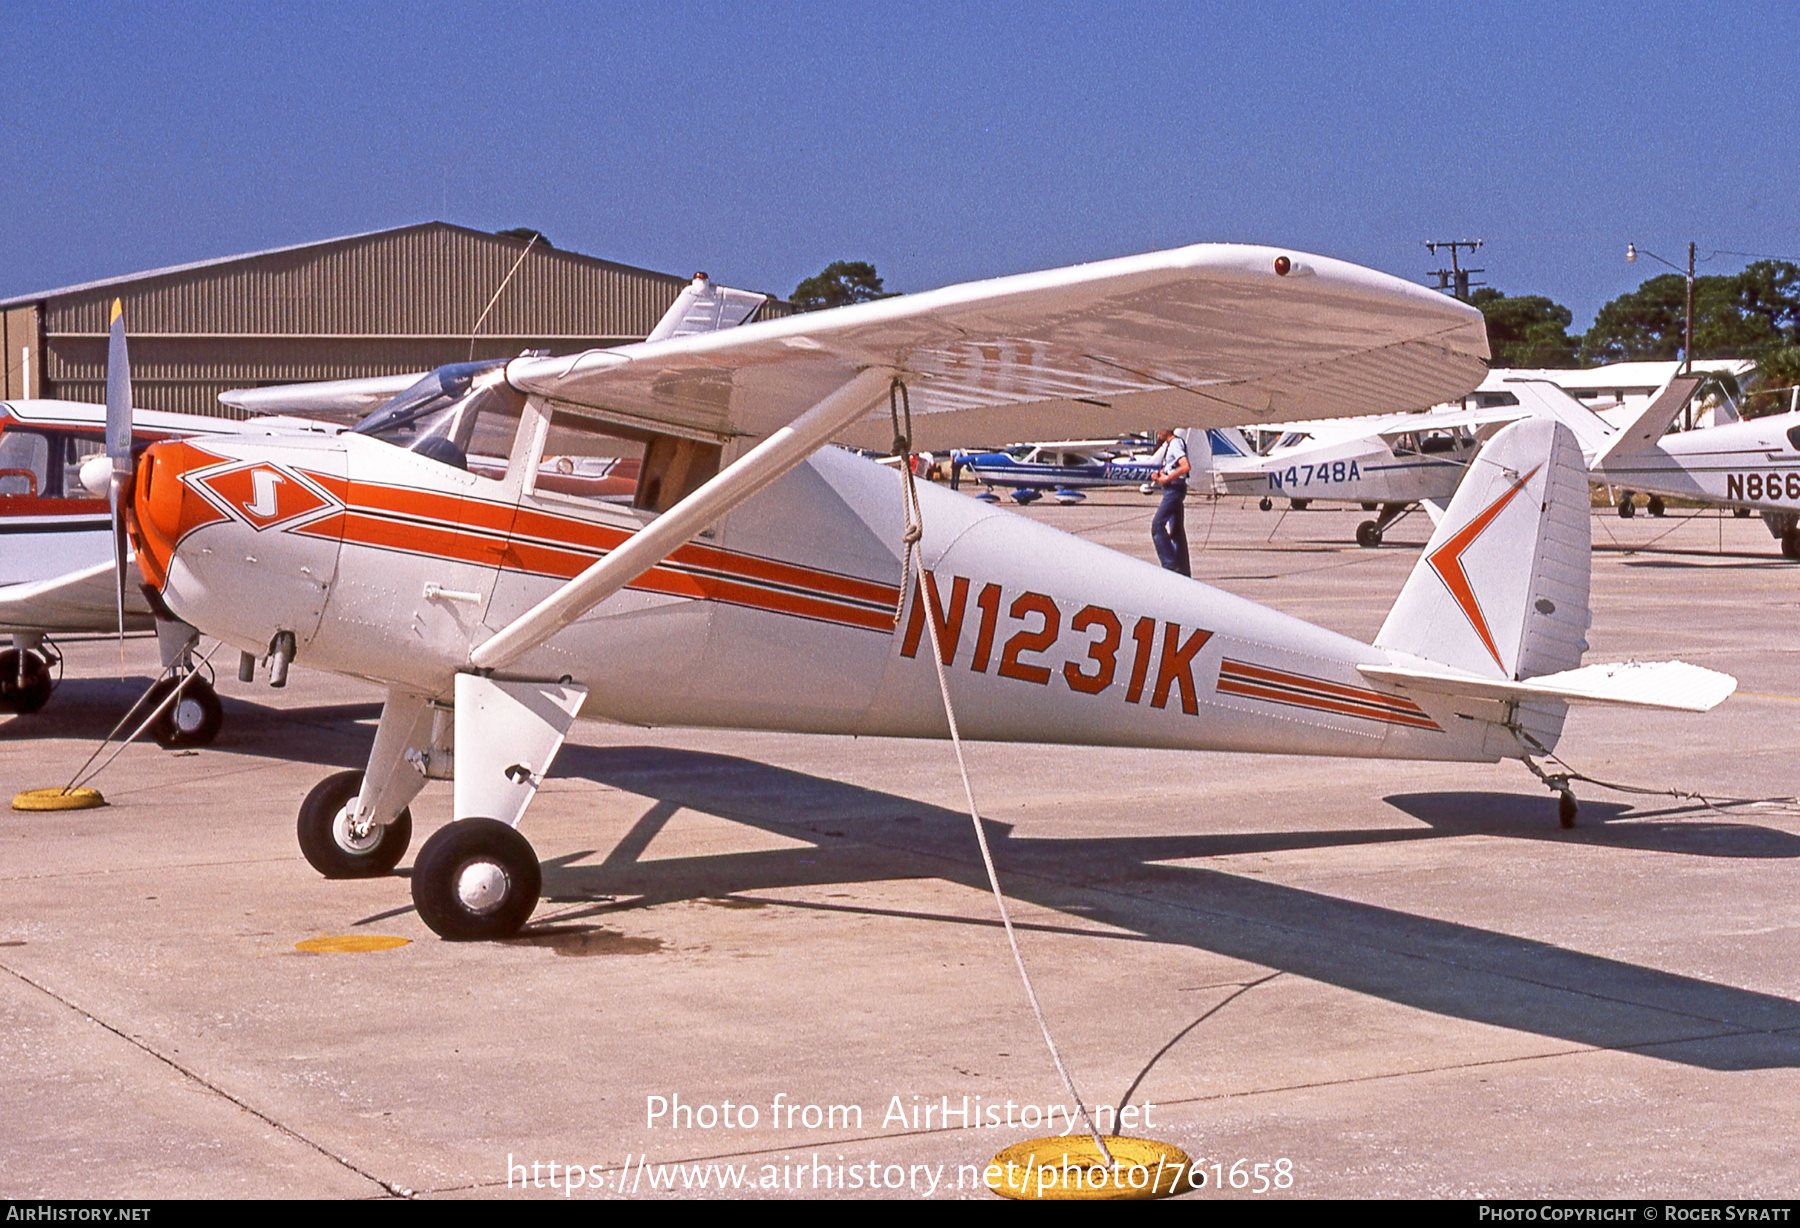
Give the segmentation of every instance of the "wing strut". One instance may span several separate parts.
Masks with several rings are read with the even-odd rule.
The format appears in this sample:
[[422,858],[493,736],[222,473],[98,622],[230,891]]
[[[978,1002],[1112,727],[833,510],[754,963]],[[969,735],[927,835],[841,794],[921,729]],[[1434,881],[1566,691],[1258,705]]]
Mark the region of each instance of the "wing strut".
[[502,671],[617,591],[639,578],[704,528],[764,489],[885,399],[896,373],[886,368],[868,368],[786,426],[777,431],[637,533],[471,652],[470,664],[477,669]]

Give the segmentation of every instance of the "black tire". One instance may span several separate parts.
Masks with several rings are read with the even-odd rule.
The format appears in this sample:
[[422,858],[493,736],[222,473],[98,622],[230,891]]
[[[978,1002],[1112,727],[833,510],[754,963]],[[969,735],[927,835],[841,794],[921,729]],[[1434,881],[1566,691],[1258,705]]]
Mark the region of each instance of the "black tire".
[[1578,803],[1572,792],[1565,790],[1559,794],[1558,807],[1560,825],[1564,830],[1573,829],[1576,825],[1578,810]]
[[1622,519],[1632,519],[1635,515],[1635,504],[1632,497],[1628,495],[1620,500],[1617,507],[1617,514]]
[[1375,521],[1364,521],[1359,524],[1356,531],[1356,541],[1359,546],[1366,548],[1376,548],[1382,544],[1382,534]]
[[1259,509],[1263,512],[1268,512],[1272,510],[1273,504],[1272,500],[1268,497],[1263,497],[1259,503]]
[[1733,507],[1733,516],[1736,518],[1749,518],[1752,514],[1752,509],[1747,507]]
[[351,842],[348,831],[338,824],[341,814],[362,790],[363,772],[352,770],[331,775],[315,786],[302,803],[297,822],[297,841],[306,860],[328,880],[385,876],[398,864],[410,843],[412,823],[409,809],[405,809],[363,848]]
[[1787,529],[1781,536],[1781,552],[1787,558],[1794,561],[1800,561],[1800,527]]
[[20,675],[20,650],[10,648],[0,652],[0,710],[23,714],[35,712],[42,708],[51,695],[54,685],[49,663],[37,653],[28,650],[23,653],[23,680]]
[[[434,833],[423,845],[415,861],[411,879],[412,896],[421,919],[442,938],[451,941],[476,941],[512,937],[526,924],[537,904],[541,889],[541,868],[531,844],[511,826],[493,819],[473,818],[454,822]],[[489,897],[477,903],[472,897],[485,889]]]
[[1661,518],[1664,514],[1666,509],[1663,501],[1660,496],[1650,495],[1646,503],[1646,510],[1652,518]]
[[[203,678],[194,678],[182,691],[181,695],[152,724],[149,731],[154,740],[166,750],[211,745],[223,724],[222,704],[212,686]],[[179,683],[170,677],[158,683],[147,700],[147,706],[154,710]]]
[[1297,511],[1303,511],[1310,505],[1310,499],[1291,498],[1290,501],[1290,509]]

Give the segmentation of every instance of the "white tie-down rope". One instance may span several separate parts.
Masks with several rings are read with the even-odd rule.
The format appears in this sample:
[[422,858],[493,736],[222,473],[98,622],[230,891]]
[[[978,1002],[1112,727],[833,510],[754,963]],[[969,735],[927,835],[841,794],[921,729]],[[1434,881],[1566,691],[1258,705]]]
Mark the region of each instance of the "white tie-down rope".
[[898,631],[907,597],[915,582],[919,584],[917,601],[927,602],[922,614],[930,631],[931,654],[968,808],[988,879],[1024,989],[1057,1071],[1107,1166],[1115,1163],[1061,1057],[1034,990],[1014,930],[973,793],[948,684],[937,617],[932,610],[922,582],[914,579],[922,532],[922,515],[911,462],[910,406],[906,385],[896,379],[890,389],[890,411],[895,430],[894,453],[900,460],[905,526],[903,533],[904,556],[900,594],[896,610],[896,627]]

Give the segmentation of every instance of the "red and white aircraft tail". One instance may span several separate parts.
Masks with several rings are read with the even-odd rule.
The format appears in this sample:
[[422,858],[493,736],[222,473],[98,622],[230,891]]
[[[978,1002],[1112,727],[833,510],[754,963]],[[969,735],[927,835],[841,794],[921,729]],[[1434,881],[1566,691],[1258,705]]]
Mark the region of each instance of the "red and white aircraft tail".
[[1374,642],[1390,654],[1390,664],[1360,666],[1362,674],[1414,691],[1453,695],[1474,703],[1515,702],[1518,724],[1546,749],[1555,746],[1567,702],[1595,702],[1696,711],[1707,711],[1736,690],[1734,678],[1679,662],[1580,666],[1590,619],[1590,507],[1581,446],[1569,428],[1546,417],[1509,424],[1478,455]]

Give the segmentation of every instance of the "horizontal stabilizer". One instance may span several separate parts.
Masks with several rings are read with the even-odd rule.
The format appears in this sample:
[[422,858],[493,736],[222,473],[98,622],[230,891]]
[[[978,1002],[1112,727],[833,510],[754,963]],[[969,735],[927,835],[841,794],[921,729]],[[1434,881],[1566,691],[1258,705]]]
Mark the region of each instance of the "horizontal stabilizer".
[[1409,690],[1496,700],[1554,700],[1706,712],[1736,691],[1738,681],[1731,675],[1677,661],[1598,664],[1517,681],[1481,678],[1466,674],[1397,665],[1362,664],[1358,668],[1365,676]]

